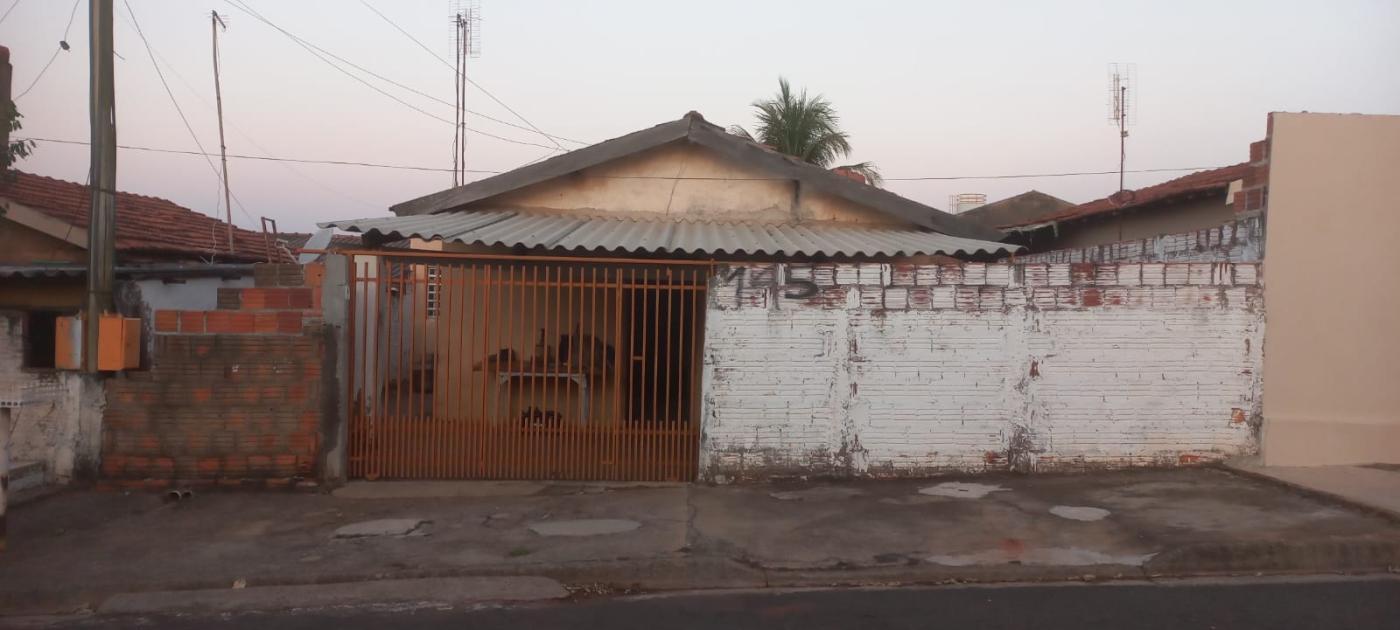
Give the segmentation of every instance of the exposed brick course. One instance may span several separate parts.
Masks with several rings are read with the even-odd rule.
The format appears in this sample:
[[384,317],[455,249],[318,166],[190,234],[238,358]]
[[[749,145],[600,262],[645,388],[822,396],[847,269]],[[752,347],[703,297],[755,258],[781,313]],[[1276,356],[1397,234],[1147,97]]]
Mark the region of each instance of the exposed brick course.
[[[314,288],[281,286],[272,288],[219,289],[218,311],[157,311],[151,370],[122,373],[108,381],[109,402],[104,419],[102,475],[111,484],[132,488],[160,488],[173,482],[234,487],[290,485],[294,477],[314,477],[320,440],[322,360],[325,355],[319,315],[311,309]],[[259,266],[257,274],[276,282],[301,281],[302,274],[283,265]]]

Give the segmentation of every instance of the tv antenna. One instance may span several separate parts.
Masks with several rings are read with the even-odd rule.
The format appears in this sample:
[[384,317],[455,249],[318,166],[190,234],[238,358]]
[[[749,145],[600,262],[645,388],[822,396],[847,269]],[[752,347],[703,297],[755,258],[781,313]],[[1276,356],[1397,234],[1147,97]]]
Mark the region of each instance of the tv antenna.
[[1120,184],[1118,193],[1120,197],[1125,193],[1126,138],[1129,134],[1128,128],[1135,123],[1137,115],[1136,105],[1137,99],[1135,92],[1136,86],[1136,65],[1131,63],[1113,63],[1109,65],[1110,93],[1110,116],[1109,121],[1118,128],[1120,143]]
[[481,53],[481,10],[479,0],[452,0],[451,4],[454,39],[455,85],[456,104],[453,149],[453,187],[465,184],[466,158],[466,131],[465,124],[467,83],[465,79],[466,63],[468,58],[478,58]]

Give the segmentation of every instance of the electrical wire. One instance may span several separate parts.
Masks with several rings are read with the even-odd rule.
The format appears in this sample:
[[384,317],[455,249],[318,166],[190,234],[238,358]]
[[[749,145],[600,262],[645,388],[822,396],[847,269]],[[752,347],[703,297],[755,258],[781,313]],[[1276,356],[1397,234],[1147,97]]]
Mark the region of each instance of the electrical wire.
[[536,132],[552,141],[560,149],[564,149],[554,140],[556,138],[584,145],[589,143],[553,135],[545,133],[522,115],[510,107],[484,87],[468,77],[462,72],[392,20],[372,6],[365,0],[361,0],[361,3],[402,34],[408,38],[470,84],[475,87],[492,100],[518,118]]
[[[375,163],[341,160],[322,160],[238,154],[228,154],[227,158],[261,161],[341,166],[351,166],[387,169],[432,172],[451,172],[450,168],[445,168]],[[118,144],[119,149],[170,154],[213,157],[215,155],[193,151]],[[21,140],[31,140],[36,142],[86,146],[90,143],[83,141],[43,138],[27,138]],[[469,173],[488,174],[498,174],[503,171],[485,170],[468,170]]]
[[10,7],[5,12],[3,15],[0,15],[0,23],[3,23],[22,0],[14,0]]
[[[75,0],[66,26],[62,37],[59,42],[58,47],[51,56],[40,71],[27,87],[12,99],[17,102],[32,90],[43,77],[54,62],[60,53],[68,50],[67,40],[76,12],[81,0]],[[3,22],[3,17],[0,17],[0,22]],[[4,15],[8,16],[8,12]]]
[[[938,181],[1052,178],[1078,176],[1117,175],[1119,170],[1044,173],[946,176],[885,178],[886,181]],[[229,154],[228,158],[341,166],[350,166],[430,172],[452,172],[447,168],[337,160],[324,160],[248,155]],[[784,181],[792,178],[774,177],[715,177],[693,176],[665,176],[589,175],[580,173],[575,175],[583,178],[659,180],[736,181]],[[1126,173],[1151,173],[1196,171],[1217,169],[1221,166],[1193,166],[1168,168],[1128,169]],[[128,145],[117,145],[122,149],[161,153],[192,155],[209,155],[192,151]],[[17,139],[61,144],[88,145],[85,141],[27,137]],[[480,174],[499,174],[504,171],[475,169],[466,172]],[[552,156],[554,151],[521,166]]]
[[[333,58],[362,72],[396,86],[446,105],[453,105],[442,100],[373,72],[313,44],[279,26],[238,0],[226,0],[227,3],[280,32],[318,59],[340,72],[386,97],[418,113],[443,123],[456,127],[456,123],[427,111],[388,92],[340,66],[326,57]],[[546,145],[514,139],[473,128],[462,127],[473,133],[510,143],[543,148],[552,148]]]
[[[301,178],[326,191],[346,199],[370,208],[379,209],[381,206],[348,194],[318,180],[294,166],[290,166],[289,170]],[[206,98],[180,73],[176,67],[157,50],[155,53],[157,57],[165,66],[186,88],[192,94],[210,110],[215,110],[215,105]],[[273,152],[260,144],[246,131],[235,122],[229,119],[228,124],[234,131],[266,157],[271,156]]]
[[[174,95],[156,59],[155,53],[140,26],[137,18],[128,0],[122,0],[133,25],[144,45],[152,64],[163,87],[189,134],[217,179],[222,183],[222,175],[202,145]],[[230,193],[230,195],[241,212],[252,222],[257,221],[246,209],[238,198]],[[216,200],[216,212],[220,205]]]

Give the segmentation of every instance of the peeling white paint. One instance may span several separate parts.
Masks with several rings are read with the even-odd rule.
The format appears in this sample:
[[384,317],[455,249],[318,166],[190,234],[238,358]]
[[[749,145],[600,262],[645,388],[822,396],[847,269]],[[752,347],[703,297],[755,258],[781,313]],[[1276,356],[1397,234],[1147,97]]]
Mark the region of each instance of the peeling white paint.
[[[1257,264],[1154,264],[1106,265],[882,265],[795,264],[746,266],[721,270],[712,285],[706,322],[703,466],[706,474],[740,478],[784,474],[901,475],[946,470],[1022,470],[1194,462],[1257,451],[1252,422],[1258,415],[1264,319]],[[811,279],[820,289],[813,298],[790,298],[781,278]]]
[[1132,554],[1112,553],[1097,550],[1074,547],[1049,547],[1027,549],[1018,553],[1001,550],[989,550],[966,554],[929,555],[924,559],[928,562],[945,566],[969,566],[1000,565],[1014,562],[1026,565],[1049,566],[1077,566],[1110,565],[1142,566],[1153,557],[1155,553]]
[[1049,512],[1054,515],[1065,519],[1088,522],[1097,521],[1104,519],[1112,513],[1108,510],[1101,508],[1085,506],[1068,506],[1059,505],[1051,507]]
[[918,492],[924,495],[971,499],[981,499],[994,492],[1001,492],[1009,490],[999,485],[959,482],[946,482],[932,486],[921,488]]

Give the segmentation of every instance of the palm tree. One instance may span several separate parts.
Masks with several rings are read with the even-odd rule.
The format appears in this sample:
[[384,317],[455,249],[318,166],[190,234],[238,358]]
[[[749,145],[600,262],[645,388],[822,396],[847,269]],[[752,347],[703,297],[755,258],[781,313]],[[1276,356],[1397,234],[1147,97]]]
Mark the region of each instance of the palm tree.
[[[820,95],[809,96],[805,89],[795,95],[787,79],[779,77],[779,92],[774,97],[755,101],[751,104],[757,111],[758,122],[757,133],[751,133],[739,125],[730,126],[728,132],[771,147],[775,150],[823,168],[832,168],[832,164],[852,152],[849,137],[839,126],[839,117],[830,102]],[[879,185],[882,180],[878,169],[871,161],[834,167],[861,173],[871,185]]]

